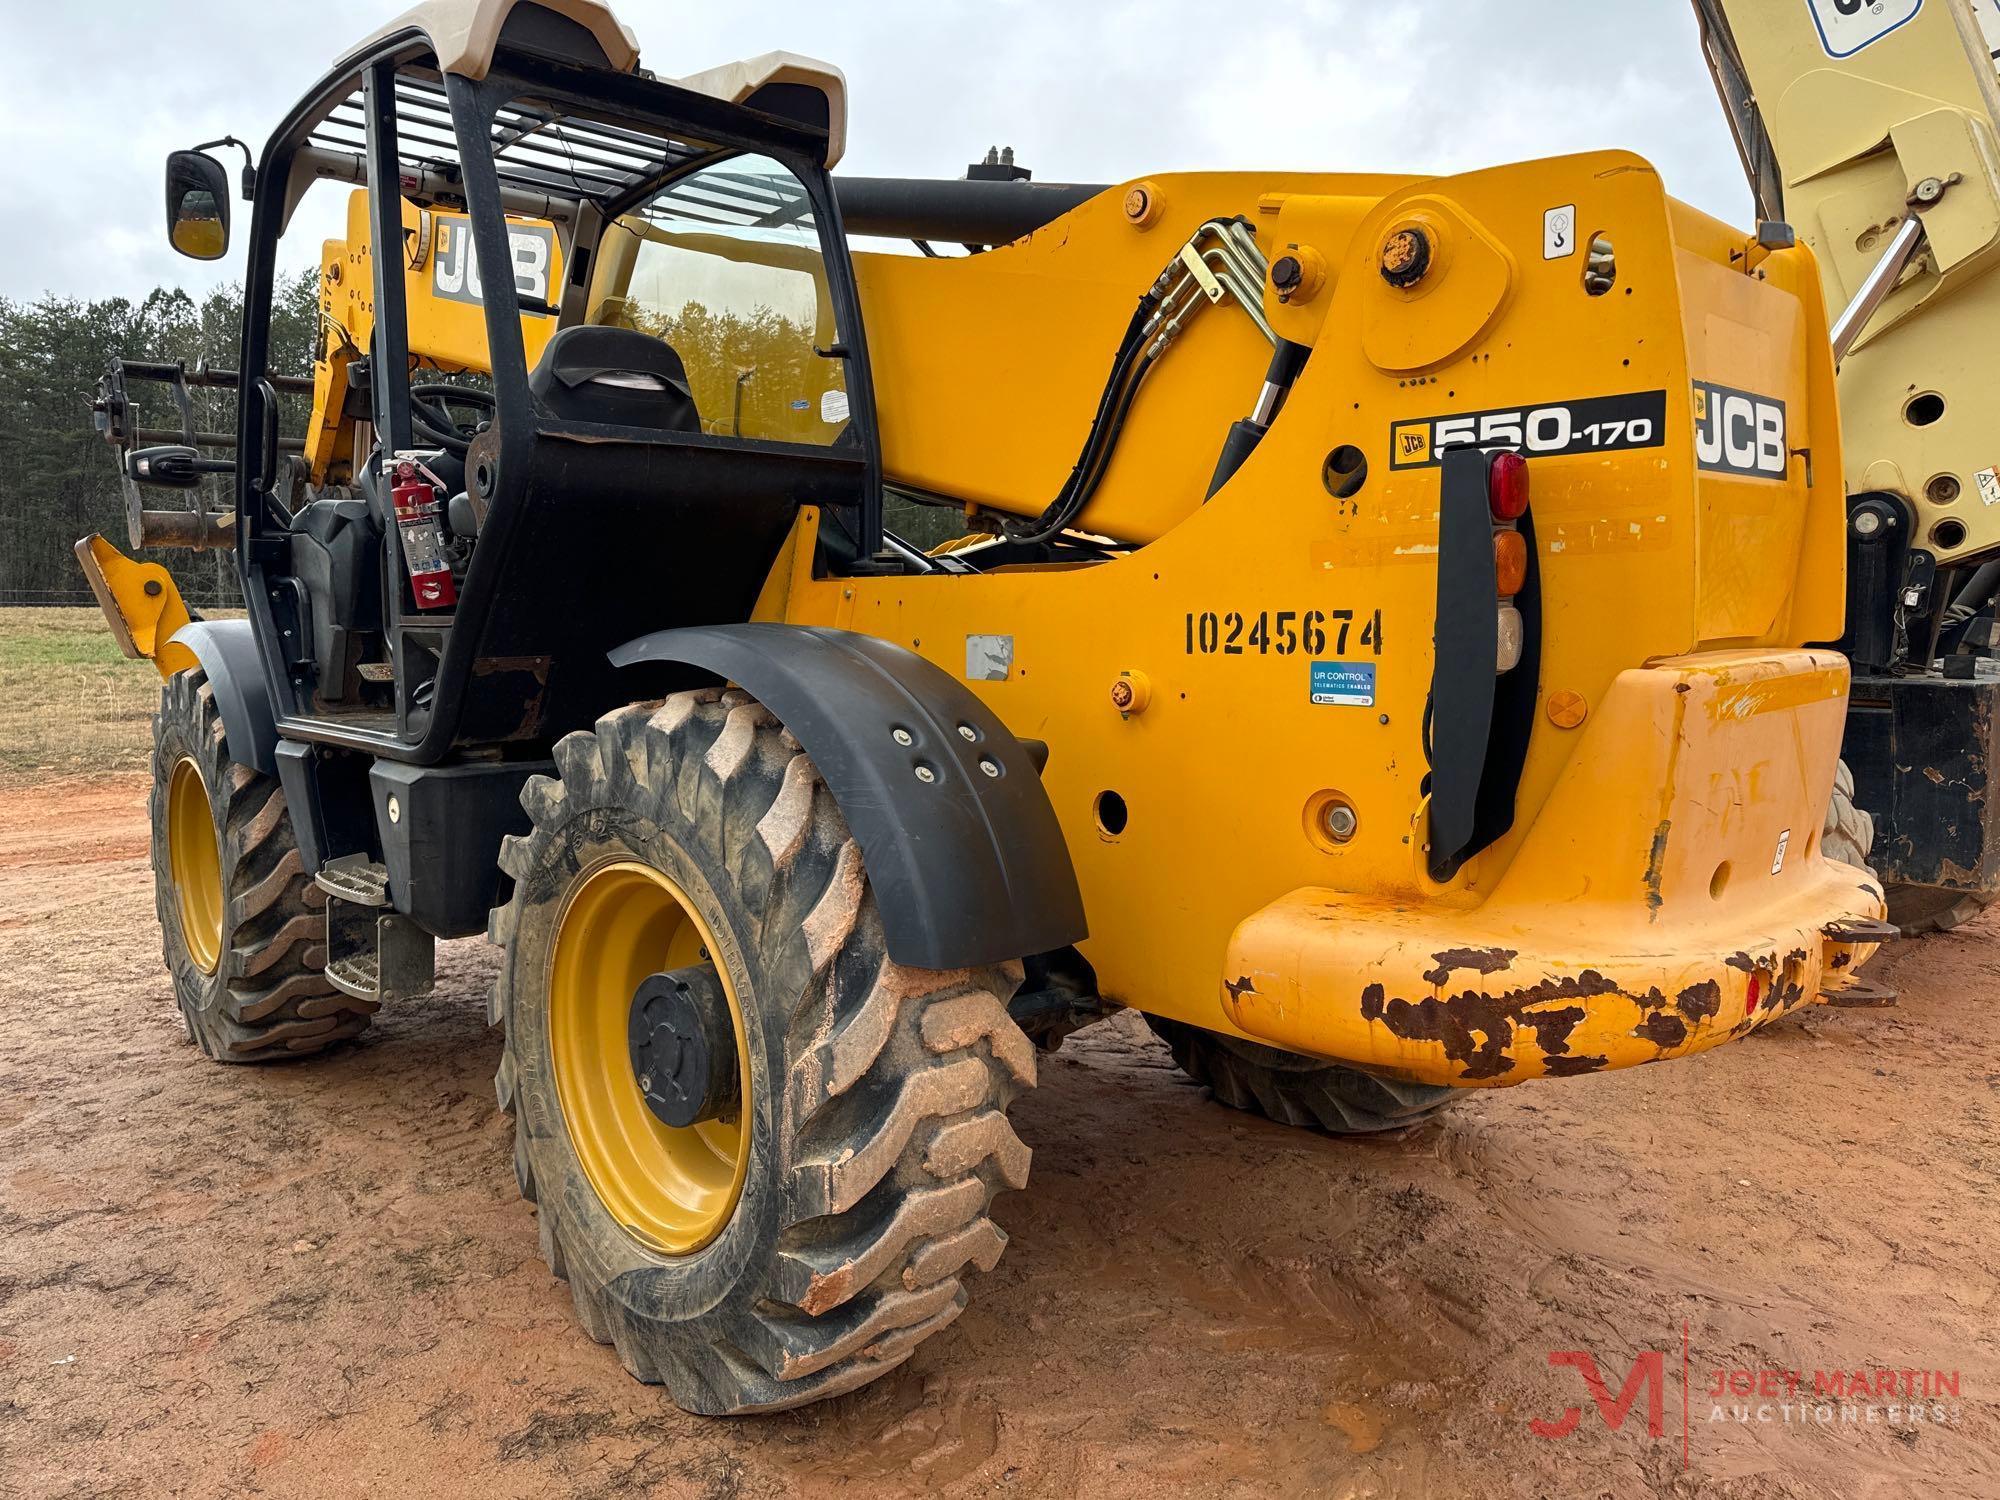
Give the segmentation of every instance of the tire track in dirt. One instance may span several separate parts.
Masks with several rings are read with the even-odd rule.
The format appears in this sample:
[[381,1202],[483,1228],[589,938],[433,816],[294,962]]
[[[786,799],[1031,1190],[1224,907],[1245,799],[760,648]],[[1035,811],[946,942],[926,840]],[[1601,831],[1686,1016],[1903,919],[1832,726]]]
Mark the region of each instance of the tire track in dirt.
[[[953,1328],[876,1386],[800,1413],[729,1423],[686,1418],[576,1331],[566,1289],[546,1275],[489,1087],[499,1043],[483,1022],[493,955],[479,943],[446,945],[433,998],[384,1011],[366,1043],[302,1065],[217,1069],[186,1044],[160,969],[139,777],[0,792],[0,1495],[353,1494],[362,1489],[493,1495],[1074,1494],[1237,1493],[1788,1496],[2000,1493],[2000,1346],[1993,1335],[2000,1200],[2000,1057],[1987,1016],[2000,958],[2000,924],[1987,923],[1897,954],[1878,971],[1906,992],[1897,1012],[1818,1012],[1693,1061],[1467,1098],[1436,1123],[1399,1137],[1333,1143],[1221,1109],[1180,1079],[1135,1017],[1073,1036],[1014,1115],[1036,1158],[1030,1189],[996,1205],[1013,1245]],[[1695,1424],[1692,1469],[1680,1468],[1678,1357],[1686,1321],[1695,1366],[1933,1365],[1963,1371],[1960,1425],[1903,1438],[1884,1431]],[[1673,1352],[1668,1439],[1608,1430],[1551,1350],[1593,1350],[1615,1384],[1642,1349]],[[1532,1437],[1526,1423],[1577,1404],[1584,1421],[1559,1443]]]

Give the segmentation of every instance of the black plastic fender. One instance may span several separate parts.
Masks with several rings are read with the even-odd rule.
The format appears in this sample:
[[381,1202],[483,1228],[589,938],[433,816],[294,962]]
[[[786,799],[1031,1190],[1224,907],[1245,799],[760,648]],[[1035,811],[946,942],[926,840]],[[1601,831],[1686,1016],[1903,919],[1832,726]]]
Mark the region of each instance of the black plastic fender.
[[262,660],[248,619],[198,620],[180,629],[172,639],[188,647],[199,661],[214,694],[223,722],[229,759],[268,775],[276,773],[275,747],[278,739],[270,694],[264,676]]
[[799,741],[828,785],[860,846],[881,913],[889,956],[911,967],[946,969],[1003,962],[1077,943],[1087,935],[1083,902],[1063,837],[1030,752],[969,689],[922,657],[879,638],[828,628],[752,622],[662,630],[628,642],[608,654],[618,668],[644,662],[681,663],[738,685],[768,708]]

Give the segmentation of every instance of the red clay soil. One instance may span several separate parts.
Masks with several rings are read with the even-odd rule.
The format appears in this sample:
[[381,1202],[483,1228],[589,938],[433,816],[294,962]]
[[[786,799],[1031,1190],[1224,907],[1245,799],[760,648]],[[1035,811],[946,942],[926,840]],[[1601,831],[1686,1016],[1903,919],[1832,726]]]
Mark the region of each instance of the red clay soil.
[[[873,1388],[798,1413],[725,1422],[686,1417],[576,1330],[566,1288],[546,1272],[490,1087],[500,1042],[483,1024],[492,953],[476,941],[445,948],[433,998],[383,1013],[365,1044],[304,1064],[221,1069],[186,1044],[160,963],[138,777],[0,792],[0,1493],[11,1495],[630,1495],[1131,1494],[1895,1496],[1999,1494],[2000,1047],[1994,1041],[2000,922],[1910,946],[1870,970],[1904,992],[1896,1011],[1816,1012],[1703,1057],[1625,1073],[1470,1095],[1435,1123],[1397,1137],[1345,1143],[1281,1128],[1210,1103],[1131,1017],[1071,1037],[1013,1116],[1035,1155],[1031,1186],[997,1206],[1013,1244],[956,1324]],[[1902,1370],[1946,1372],[1957,1394],[1804,1403],[1766,1370],[1903,1384]],[[1612,1406],[1636,1360],[1641,1384],[1616,1431],[1560,1351],[1591,1353]],[[1710,1400],[1717,1370],[1773,1392]],[[1574,1408],[1574,1431],[1546,1439],[1529,1428]]]

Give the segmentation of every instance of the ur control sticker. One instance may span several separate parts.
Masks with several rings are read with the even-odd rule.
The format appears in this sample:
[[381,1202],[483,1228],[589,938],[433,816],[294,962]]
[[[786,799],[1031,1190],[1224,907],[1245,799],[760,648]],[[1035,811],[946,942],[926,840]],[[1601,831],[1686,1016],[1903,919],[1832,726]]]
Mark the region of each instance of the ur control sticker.
[[1320,705],[1370,707],[1375,701],[1375,664],[1371,662],[1333,661],[1312,661],[1310,665],[1309,690],[1311,704]]

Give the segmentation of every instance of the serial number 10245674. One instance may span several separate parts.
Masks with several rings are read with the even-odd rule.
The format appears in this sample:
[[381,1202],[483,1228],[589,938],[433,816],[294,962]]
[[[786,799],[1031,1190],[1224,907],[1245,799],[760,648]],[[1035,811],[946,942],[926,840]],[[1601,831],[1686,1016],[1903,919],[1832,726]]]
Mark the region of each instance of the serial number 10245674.
[[1288,655],[1301,651],[1315,657],[1337,655],[1382,653],[1382,611],[1360,612],[1349,608],[1328,611],[1188,612],[1185,616],[1185,649],[1188,654],[1242,655],[1247,653]]

